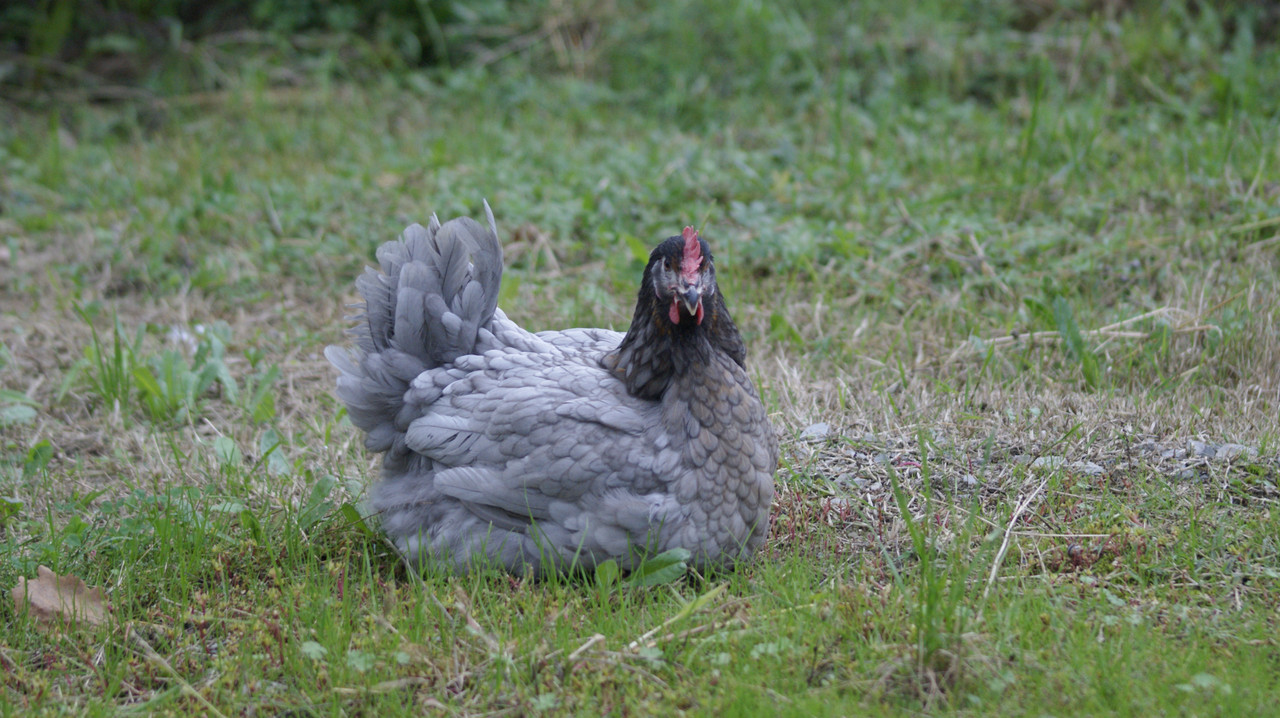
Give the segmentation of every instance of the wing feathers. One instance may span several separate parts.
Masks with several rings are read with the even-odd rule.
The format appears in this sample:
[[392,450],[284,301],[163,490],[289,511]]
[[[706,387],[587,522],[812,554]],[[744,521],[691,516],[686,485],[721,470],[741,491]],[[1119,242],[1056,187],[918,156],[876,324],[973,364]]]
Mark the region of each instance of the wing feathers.
[[536,520],[548,518],[552,499],[535,489],[522,486],[509,486],[502,472],[498,470],[473,466],[460,466],[437,471],[434,479],[437,487],[444,493],[462,501],[494,507],[521,516]]

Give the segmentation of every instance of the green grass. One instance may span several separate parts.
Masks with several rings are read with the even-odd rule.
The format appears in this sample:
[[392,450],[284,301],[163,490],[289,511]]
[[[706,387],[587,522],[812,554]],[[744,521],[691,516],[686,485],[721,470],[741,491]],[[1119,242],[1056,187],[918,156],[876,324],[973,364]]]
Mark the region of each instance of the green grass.
[[[206,48],[221,85],[207,87],[208,63],[175,93],[182,64],[166,68],[153,100],[6,104],[0,156],[0,588],[45,566],[105,588],[113,611],[106,627],[48,631],[6,602],[0,605],[0,715],[255,712],[319,715],[519,712],[748,714],[1261,715],[1276,712],[1280,427],[1280,213],[1280,51],[1265,18],[1249,10],[1090,11],[1067,2],[1034,19],[1018,5],[806,3],[718,9],[680,2],[623,12],[589,3],[551,29],[561,38],[596,37],[591,47],[545,40],[486,67],[386,74],[336,61],[330,41],[285,57]],[[354,278],[379,244],[430,213],[478,215],[483,197],[493,205],[509,261],[500,304],[531,330],[577,325],[625,327],[648,248],[689,222],[703,227],[783,450],[770,542],[757,561],[733,571],[638,588],[616,578],[540,581],[408,574],[360,511],[376,467],[334,397],[323,346],[341,341]],[[1183,455],[1191,439],[1252,448],[1232,458]]]

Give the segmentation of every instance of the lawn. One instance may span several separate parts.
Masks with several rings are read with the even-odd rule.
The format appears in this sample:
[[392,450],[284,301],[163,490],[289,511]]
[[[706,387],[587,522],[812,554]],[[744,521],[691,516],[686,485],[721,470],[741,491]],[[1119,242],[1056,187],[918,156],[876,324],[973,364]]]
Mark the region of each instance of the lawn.
[[[0,96],[0,333],[0,587],[10,589],[43,566],[103,589],[108,610],[101,623],[42,621],[21,602],[0,601],[0,715],[153,713],[227,715],[605,714],[824,715],[1266,715],[1280,711],[1280,129],[1278,20],[1249,4],[1219,14],[1203,4],[1009,4],[977,11],[960,3],[809,3],[792,5],[675,3],[625,10],[608,3],[550,4],[540,29],[444,69],[384,68],[354,37],[267,42],[236,36],[193,41],[129,89],[73,84]],[[361,503],[379,468],[337,400],[324,346],[344,342],[357,273],[409,223],[481,212],[488,199],[508,258],[500,306],[525,328],[626,327],[648,250],[689,223],[702,227],[782,450],[770,538],[757,560],[731,571],[644,583],[605,575],[539,581],[407,572]]]

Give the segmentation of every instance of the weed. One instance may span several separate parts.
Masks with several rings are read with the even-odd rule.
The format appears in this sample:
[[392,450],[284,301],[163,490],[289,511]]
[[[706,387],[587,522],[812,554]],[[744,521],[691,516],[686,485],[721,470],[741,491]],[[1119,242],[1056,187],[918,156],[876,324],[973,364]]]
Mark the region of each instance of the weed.
[[[988,552],[992,536],[980,542],[977,552],[966,550],[972,545],[980,512],[975,501],[966,512],[968,519],[949,541],[951,550],[942,550],[943,537],[931,527],[936,516],[957,516],[957,511],[939,511],[934,507],[928,455],[922,450],[919,463],[920,478],[925,490],[918,519],[896,471],[889,472],[893,496],[909,537],[917,568],[913,587],[896,566],[886,547],[882,548],[886,564],[892,572],[896,589],[910,596],[912,643],[904,655],[893,658],[879,669],[878,681],[886,687],[905,692],[929,704],[939,701],[951,701],[975,680],[977,669],[990,661],[979,652],[976,633],[986,592],[979,592],[973,579],[975,573],[994,559]],[[929,443],[924,434],[917,437],[923,450]]]
[[92,342],[84,348],[84,357],[73,365],[66,375],[59,391],[59,398],[65,395],[76,381],[82,376],[87,379],[92,394],[115,415],[128,414],[132,408],[131,401],[134,390],[136,358],[140,353],[144,330],[140,327],[131,344],[127,342],[125,333],[118,316],[113,316],[114,330],[109,348],[100,338],[95,325],[96,304],[90,308],[76,307],[76,315],[90,327]]

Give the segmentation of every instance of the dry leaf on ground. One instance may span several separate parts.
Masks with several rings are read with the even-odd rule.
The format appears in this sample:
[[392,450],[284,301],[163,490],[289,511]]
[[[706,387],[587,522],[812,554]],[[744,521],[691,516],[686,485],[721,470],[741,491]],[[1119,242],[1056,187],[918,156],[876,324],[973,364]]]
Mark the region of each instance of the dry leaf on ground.
[[25,605],[38,622],[44,623],[64,620],[83,621],[92,625],[100,625],[105,622],[106,611],[103,591],[100,587],[90,588],[80,578],[73,576],[59,576],[46,566],[38,566],[38,577],[34,580],[19,578],[19,584],[11,590],[15,608],[20,613]]

